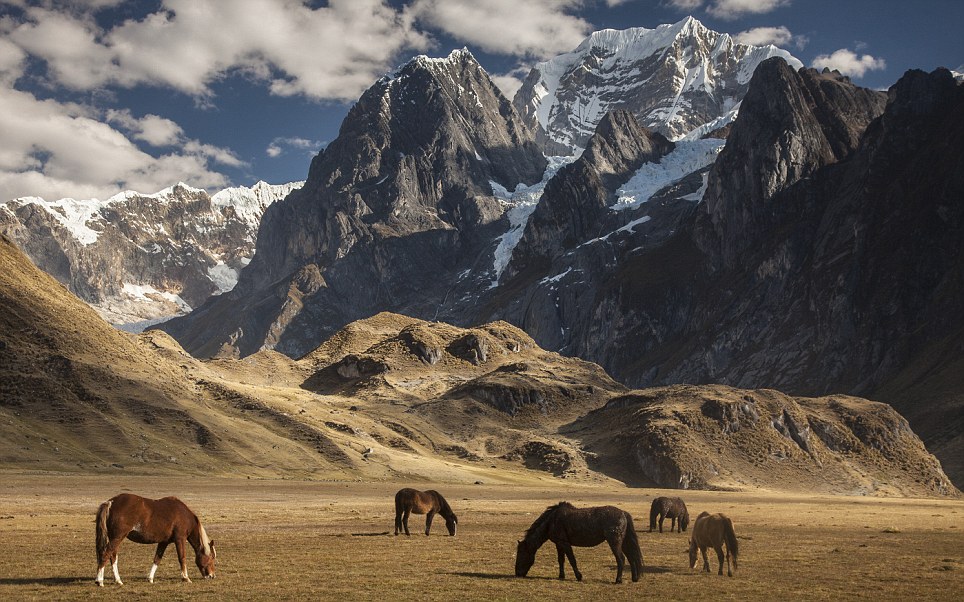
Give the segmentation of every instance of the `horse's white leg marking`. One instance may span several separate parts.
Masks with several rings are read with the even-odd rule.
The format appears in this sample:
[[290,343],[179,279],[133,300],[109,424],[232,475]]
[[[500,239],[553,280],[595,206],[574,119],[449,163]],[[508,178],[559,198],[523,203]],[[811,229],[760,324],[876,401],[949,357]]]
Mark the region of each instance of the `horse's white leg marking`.
[[153,563],[149,573],[148,579],[150,583],[153,583],[155,574],[158,567],[158,563]]
[[102,587],[103,585],[103,581],[104,577],[105,567],[101,566],[98,570],[97,575],[95,581],[97,585]]
[[114,575],[115,581],[118,585],[123,585],[119,573],[118,566],[118,562],[115,557],[112,567]]
[[189,582],[190,582],[186,565],[185,565],[182,570],[182,580]]

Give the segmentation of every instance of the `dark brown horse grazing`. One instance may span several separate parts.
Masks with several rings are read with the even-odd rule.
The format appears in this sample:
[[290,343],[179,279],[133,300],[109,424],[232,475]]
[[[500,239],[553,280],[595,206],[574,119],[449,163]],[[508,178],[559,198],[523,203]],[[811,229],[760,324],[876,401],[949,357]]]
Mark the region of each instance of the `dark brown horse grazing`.
[[730,558],[732,554],[733,570],[736,570],[739,550],[736,535],[730,518],[720,513],[710,515],[708,512],[702,512],[696,519],[691,539],[689,551],[690,568],[696,568],[698,558],[697,553],[698,547],[702,555],[704,562],[703,570],[709,573],[710,569],[707,554],[707,547],[713,547],[717,553],[719,564],[719,575],[724,574],[722,569],[724,557],[723,548],[724,542],[726,546],[726,553],[727,575],[732,577],[733,573],[730,569]]
[[159,563],[168,545],[174,542],[180,564],[182,580],[190,583],[185,558],[185,544],[189,543],[194,549],[196,556],[195,561],[203,577],[214,578],[216,553],[213,542],[208,537],[197,516],[182,502],[174,497],[153,500],[125,493],[116,496],[100,505],[95,519],[96,527],[96,547],[98,563],[96,585],[103,586],[104,571],[108,563],[112,564],[115,582],[122,585],[118,569],[117,558],[118,548],[125,538],[144,544],[158,544],[148,579],[152,583]]
[[458,519],[443,496],[435,490],[421,491],[410,488],[403,488],[396,493],[395,500],[395,533],[396,537],[404,528],[405,535],[409,535],[408,520],[410,514],[426,514],[425,535],[429,535],[433,519],[436,513],[440,514],[445,519],[448,532],[451,537],[456,535]]
[[658,497],[652,501],[650,516],[650,523],[649,532],[652,532],[656,527],[658,516],[659,532],[663,533],[663,522],[665,518],[671,518],[671,532],[675,529],[680,533],[686,531],[689,523],[689,518],[688,511],[684,502],[678,497]]
[[615,583],[621,583],[624,564],[624,558],[628,557],[633,582],[637,582],[643,570],[643,558],[630,514],[616,507],[608,506],[579,509],[565,501],[547,508],[527,530],[524,538],[518,542],[515,569],[516,576],[525,577],[534,562],[537,550],[549,539],[556,545],[559,568],[559,579],[565,579],[564,564],[567,557],[577,580],[582,581],[582,575],[578,569],[572,546],[591,547],[607,541],[617,561],[617,573]]

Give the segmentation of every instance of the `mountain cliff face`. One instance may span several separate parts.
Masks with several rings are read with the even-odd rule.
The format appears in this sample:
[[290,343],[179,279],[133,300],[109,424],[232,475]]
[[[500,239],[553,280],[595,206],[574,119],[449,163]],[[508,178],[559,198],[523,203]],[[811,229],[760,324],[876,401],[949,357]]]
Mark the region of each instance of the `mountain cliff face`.
[[137,328],[189,310],[213,295],[232,289],[242,267],[250,261],[260,220],[265,208],[302,184],[271,185],[261,182],[252,187],[228,188],[211,196],[204,191],[180,184],[151,195],[127,191],[104,201],[64,199],[50,202],[37,198],[21,198],[0,205],[0,232],[12,239],[41,268],[55,277],[79,297],[93,306],[106,320],[126,328]]
[[703,125],[708,131],[724,124],[738,105],[758,64],[770,57],[780,56],[796,68],[803,65],[785,51],[772,46],[758,47],[735,43],[730,36],[709,30],[691,16],[677,23],[651,29],[604,30],[593,34],[572,51],[535,66],[514,98],[513,103],[526,122],[536,133],[538,142],[549,155],[571,155],[583,149],[602,118],[610,111],[620,109],[633,113],[642,125],[674,140]]
[[265,215],[258,238],[257,254],[233,292],[205,305],[190,316],[163,326],[195,354],[210,355],[221,352],[249,354],[265,346],[296,356],[307,352],[347,322],[387,309],[432,318],[462,272],[471,268],[481,254],[488,252],[503,219],[504,207],[493,195],[493,183],[510,189],[540,181],[547,163],[524,124],[469,52],[461,49],[443,60],[418,57],[365,92],[346,118],[337,139],[314,159],[304,188],[274,206]]

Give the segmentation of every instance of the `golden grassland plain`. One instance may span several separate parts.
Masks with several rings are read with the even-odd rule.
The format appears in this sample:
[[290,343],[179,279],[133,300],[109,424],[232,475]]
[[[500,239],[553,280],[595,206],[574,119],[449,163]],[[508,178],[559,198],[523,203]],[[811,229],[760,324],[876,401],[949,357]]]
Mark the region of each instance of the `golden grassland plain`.
[[[154,599],[171,600],[302,600],[335,599],[503,600],[744,599],[873,600],[953,599],[964,592],[964,502],[933,499],[814,497],[787,494],[678,491],[583,485],[556,481],[523,485],[464,485],[145,477],[30,475],[8,473],[0,476],[0,600],[80,600]],[[120,548],[119,565],[124,586],[94,587],[94,514],[99,503],[125,490],[152,497],[176,494],[200,515],[218,550],[217,580],[201,580],[189,551],[191,584],[180,582],[175,551],[171,546],[152,585],[145,580],[155,547],[126,542]],[[585,580],[577,583],[568,564],[566,581],[558,581],[555,549],[551,542],[541,549],[527,579],[513,577],[515,541],[546,506],[564,499],[580,506],[614,504],[633,514],[646,566],[641,580],[614,585],[615,563],[607,545],[574,550]],[[739,568],[733,578],[716,576],[716,559],[710,551],[712,575],[687,568],[687,533],[648,533],[648,511],[653,497],[668,494],[683,495],[693,517],[701,511],[722,512],[732,517],[741,545]],[[424,517],[411,517],[412,537],[393,536],[393,492],[404,485],[441,490],[460,518],[458,537],[444,536],[444,523],[437,521],[429,538],[422,535]]]

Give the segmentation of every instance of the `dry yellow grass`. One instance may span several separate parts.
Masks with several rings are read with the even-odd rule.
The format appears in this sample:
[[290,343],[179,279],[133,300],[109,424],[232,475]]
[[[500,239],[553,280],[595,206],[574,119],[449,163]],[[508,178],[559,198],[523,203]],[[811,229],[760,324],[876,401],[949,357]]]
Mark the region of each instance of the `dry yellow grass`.
[[[701,574],[686,567],[687,534],[647,533],[650,500],[666,491],[605,486],[564,486],[562,481],[544,486],[438,485],[461,517],[458,538],[442,537],[443,525],[436,523],[434,536],[393,537],[392,495],[402,485],[431,488],[429,483],[362,483],[181,478],[49,476],[5,474],[0,491],[0,600],[118,599],[120,586],[94,587],[93,517],[97,504],[124,489],[154,497],[176,493],[200,514],[220,553],[217,580],[180,583],[173,549],[167,554],[154,585],[145,581],[154,547],[125,542],[119,556],[124,598],[244,600],[389,599],[453,600],[726,599],[890,600],[951,599],[964,591],[964,505],[961,501],[797,496],[761,493],[680,492],[694,514],[706,509],[731,515],[741,542],[741,562],[734,578]],[[615,564],[606,546],[575,550],[585,581],[557,580],[555,554],[551,544],[541,550],[528,579],[512,577],[515,541],[544,507],[564,498],[578,505],[615,504],[633,513],[647,567],[640,583],[612,584]],[[422,525],[422,517],[413,517],[411,525]]]

